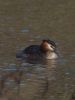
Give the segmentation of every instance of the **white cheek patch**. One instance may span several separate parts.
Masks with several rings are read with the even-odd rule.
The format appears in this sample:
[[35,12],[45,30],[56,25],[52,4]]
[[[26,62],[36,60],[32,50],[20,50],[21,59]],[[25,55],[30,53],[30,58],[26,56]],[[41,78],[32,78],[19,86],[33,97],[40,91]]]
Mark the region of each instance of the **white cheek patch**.
[[55,51],[54,50],[51,46],[52,45],[48,44],[48,47],[51,51]]

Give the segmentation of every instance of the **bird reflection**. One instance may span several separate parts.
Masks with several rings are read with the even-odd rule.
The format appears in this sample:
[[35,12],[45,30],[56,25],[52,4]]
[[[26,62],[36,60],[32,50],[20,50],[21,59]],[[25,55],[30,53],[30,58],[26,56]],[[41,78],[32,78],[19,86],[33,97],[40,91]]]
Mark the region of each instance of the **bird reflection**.
[[[16,62],[16,64],[13,69],[13,66],[10,66],[10,68],[6,67],[1,69],[0,72],[0,79],[1,77],[0,82],[0,95],[3,96],[5,96],[3,95],[9,92],[7,91],[11,91],[7,88],[7,84],[5,83],[9,82],[9,86],[8,86],[9,88],[11,84],[13,84],[13,81],[12,83],[10,82],[8,81],[13,80],[14,82],[14,86],[18,87],[17,88],[17,93],[18,95],[22,92],[20,91],[21,89],[20,85],[23,79],[24,78],[31,79],[31,82],[29,83],[30,85],[32,81],[32,83],[37,81],[35,81],[36,79],[39,84],[37,92],[35,94],[39,96],[37,97],[38,96],[33,96],[36,98],[40,100],[44,99],[46,96],[49,90],[50,81],[54,80],[55,78],[55,72],[57,61],[58,60],[44,60],[46,61],[42,60],[36,60],[38,61],[33,60],[35,61],[31,60],[25,60],[17,59]],[[27,76],[27,75],[31,75],[32,76]],[[35,79],[33,78],[35,75]]]

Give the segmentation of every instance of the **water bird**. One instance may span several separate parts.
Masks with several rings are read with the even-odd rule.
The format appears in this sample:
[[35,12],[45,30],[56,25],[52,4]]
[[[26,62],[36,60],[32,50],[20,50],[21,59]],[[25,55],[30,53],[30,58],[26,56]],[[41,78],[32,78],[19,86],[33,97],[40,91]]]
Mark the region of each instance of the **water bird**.
[[47,39],[41,41],[43,42],[39,45],[31,45],[18,52],[17,51],[16,58],[22,58],[26,59],[24,58],[28,59],[26,58],[31,59],[36,59],[36,58],[40,59],[44,58],[42,59],[54,59],[58,58],[58,56],[56,52],[56,45],[54,41]]

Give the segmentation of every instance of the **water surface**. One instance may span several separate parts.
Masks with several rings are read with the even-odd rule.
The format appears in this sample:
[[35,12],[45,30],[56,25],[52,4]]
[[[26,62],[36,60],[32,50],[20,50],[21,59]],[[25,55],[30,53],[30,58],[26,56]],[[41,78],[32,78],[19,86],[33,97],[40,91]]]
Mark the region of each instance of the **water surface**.
[[[0,95],[1,100],[52,100],[74,100],[75,98],[75,33],[75,1],[73,0],[46,0],[12,0],[0,0],[0,91],[1,97]],[[15,56],[17,51],[18,50],[32,44],[40,44],[42,39],[44,39],[47,38],[54,40],[56,42],[58,49],[61,58],[57,60],[48,60],[38,63],[34,63],[34,64],[22,61],[18,61]]]

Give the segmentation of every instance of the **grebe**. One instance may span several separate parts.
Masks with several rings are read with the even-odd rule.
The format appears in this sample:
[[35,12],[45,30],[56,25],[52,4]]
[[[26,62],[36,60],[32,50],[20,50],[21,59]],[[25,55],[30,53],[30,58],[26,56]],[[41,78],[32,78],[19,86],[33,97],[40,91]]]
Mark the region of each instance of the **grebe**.
[[34,59],[32,58],[36,59],[35,58],[41,59],[39,58],[52,59],[56,59],[58,57],[56,53],[56,45],[54,41],[50,40],[43,40],[41,44],[39,45],[32,45],[27,47],[21,51],[22,52],[17,53],[16,57],[19,58],[23,58]]

